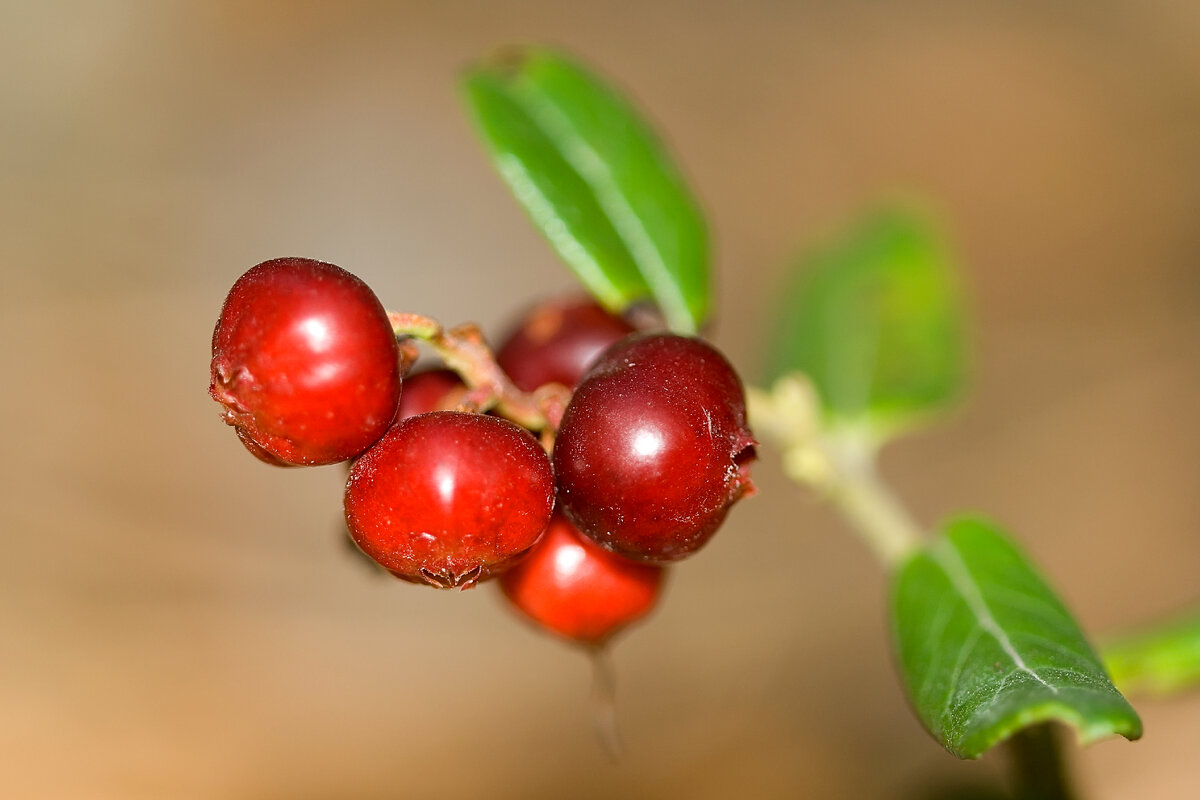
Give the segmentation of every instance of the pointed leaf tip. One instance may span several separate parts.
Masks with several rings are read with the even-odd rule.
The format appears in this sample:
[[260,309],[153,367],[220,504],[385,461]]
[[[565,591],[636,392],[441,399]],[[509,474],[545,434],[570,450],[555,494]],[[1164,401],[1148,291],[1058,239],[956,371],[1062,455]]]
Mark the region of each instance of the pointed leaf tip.
[[948,524],[942,537],[906,562],[895,578],[892,609],[894,641],[903,679],[913,706],[929,731],[947,750],[963,758],[975,758],[1019,730],[1053,719],[1073,726],[1084,744],[1116,733],[1132,740],[1142,735],[1140,718],[1114,685],[1071,615],[1002,531],[985,521],[961,518]]
[[709,316],[709,277],[707,231],[699,208],[655,133],[618,91],[570,59],[549,49],[507,48],[469,70],[463,80],[464,94],[496,168],[540,231],[593,295],[611,310],[620,311],[640,300],[653,299],[674,331],[693,334]]

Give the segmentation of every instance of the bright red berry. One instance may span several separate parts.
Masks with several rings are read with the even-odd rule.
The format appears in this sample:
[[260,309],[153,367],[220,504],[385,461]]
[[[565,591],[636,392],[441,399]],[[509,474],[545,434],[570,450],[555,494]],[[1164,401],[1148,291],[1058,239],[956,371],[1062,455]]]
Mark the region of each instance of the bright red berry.
[[[403,380],[403,386],[396,418],[396,423],[413,416],[440,410],[449,410],[456,406],[466,391],[466,386],[455,371],[444,369],[434,369],[409,374]],[[355,557],[382,573],[380,566],[374,560],[370,560],[354,543],[343,523],[342,528],[343,540],[352,551]],[[347,463],[348,470],[353,464]]]
[[621,630],[648,614],[658,601],[665,570],[659,566],[635,562],[602,549],[578,532],[565,517],[556,513],[543,537],[519,563],[499,578],[501,588],[511,604],[538,625],[558,635],[584,644],[599,645]]
[[404,380],[396,421],[434,411],[454,409],[468,389],[456,372],[448,369],[434,369],[408,375]]
[[536,542],[547,526],[553,505],[553,475],[545,452],[529,432],[504,419],[478,414],[447,411],[414,416],[394,425],[382,439],[355,462],[345,489],[346,524],[359,548],[398,577],[443,588],[470,586],[507,568]]
[[699,549],[718,528],[733,503],[754,491],[748,471],[756,443],[746,424],[744,396],[740,379],[722,355],[701,339],[669,335],[634,335],[608,349],[582,380],[566,410],[555,442],[554,457],[560,507],[581,531],[603,547],[630,558],[654,562],[676,561]]
[[633,332],[634,328],[622,318],[611,314],[590,299],[571,299],[546,302],[529,312],[496,353],[497,362],[521,391],[533,391],[544,384],[555,382],[572,388],[605,348]]
[[287,468],[299,465],[286,462],[280,459],[260,446],[257,442],[250,438],[244,429],[240,427],[235,427],[235,432],[239,440],[248,451],[254,456],[263,462],[272,466],[282,467]]
[[210,394],[225,407],[223,416],[251,452],[269,463],[316,465],[339,462],[360,454],[384,434],[396,413],[401,384],[398,368],[398,349],[387,315],[379,300],[364,282],[338,266],[308,259],[286,258],[261,263],[248,271],[234,284],[226,299],[213,334]]

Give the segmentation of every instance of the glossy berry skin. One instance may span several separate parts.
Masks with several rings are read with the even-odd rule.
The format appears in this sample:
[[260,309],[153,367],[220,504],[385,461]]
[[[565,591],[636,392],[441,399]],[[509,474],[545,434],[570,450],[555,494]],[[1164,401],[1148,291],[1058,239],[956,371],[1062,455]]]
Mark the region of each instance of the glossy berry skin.
[[395,417],[401,387],[397,344],[385,311],[371,289],[354,275],[334,265],[308,259],[286,258],[261,263],[248,271],[234,284],[226,299],[213,334],[210,394],[224,406],[223,416],[250,450],[264,461],[289,465],[319,465],[339,462],[360,454],[384,434]]
[[532,391],[547,383],[559,383],[568,387],[574,386],[604,349],[633,332],[634,328],[622,318],[611,314],[590,299],[565,299],[545,303],[529,312],[496,352],[497,362],[521,391]]
[[519,563],[500,577],[499,583],[504,594],[513,606],[540,627],[560,636],[586,645],[600,645],[621,630],[647,615],[654,607],[660,594],[664,576],[664,568],[625,559],[601,548],[585,537],[561,514],[556,514],[543,537]]
[[500,572],[535,544],[548,524],[553,505],[553,478],[548,456],[531,434],[509,421],[485,415],[446,411],[413,416],[400,422],[353,464],[344,496],[347,525],[355,542],[365,553],[400,578],[444,588],[471,586]]
[[554,459],[560,508],[584,534],[605,548],[631,559],[662,563],[679,560],[699,549],[719,527],[732,503],[754,491],[748,471],[756,443],[746,424],[744,394],[739,377],[720,353],[700,339],[669,335],[639,335],[622,340],[603,354],[578,387],[564,414],[555,444]]
[[[407,418],[439,410],[449,410],[456,406],[466,391],[466,387],[455,371],[444,369],[434,369],[410,374],[403,379],[403,386],[396,417],[395,424]],[[361,550],[353,544],[353,538],[344,538],[347,544],[358,558],[366,560]],[[370,566],[378,568],[378,564],[372,561]],[[347,470],[351,468],[353,464],[347,463]]]
[[456,372],[446,369],[434,369],[408,375],[404,380],[397,413],[396,422],[415,416],[433,411],[452,410],[460,401],[468,389]]

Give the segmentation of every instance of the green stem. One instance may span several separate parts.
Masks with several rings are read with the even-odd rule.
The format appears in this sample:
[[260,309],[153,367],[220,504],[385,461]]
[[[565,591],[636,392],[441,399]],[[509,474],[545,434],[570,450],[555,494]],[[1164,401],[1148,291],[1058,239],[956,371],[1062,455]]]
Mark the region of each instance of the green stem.
[[1058,742],[1057,733],[1049,724],[1042,724],[1020,730],[1011,737],[1008,746],[1013,768],[1015,798],[1019,800],[1073,800],[1076,796],[1070,785],[1067,774],[1065,760]]

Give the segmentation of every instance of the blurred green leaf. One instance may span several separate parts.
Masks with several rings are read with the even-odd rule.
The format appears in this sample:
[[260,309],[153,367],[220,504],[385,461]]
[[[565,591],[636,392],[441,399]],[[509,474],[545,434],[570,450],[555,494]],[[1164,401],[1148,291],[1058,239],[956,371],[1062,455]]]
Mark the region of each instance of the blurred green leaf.
[[1116,733],[1133,740],[1141,735],[1141,723],[1135,711],[1115,688],[1073,618],[1004,533],[987,522],[961,518],[948,524],[943,536],[908,561],[897,574],[893,590],[893,632],[901,671],[910,699],[925,726],[944,747],[959,757],[974,758],[1019,730],[1055,719],[1075,727],[1083,744]]
[[1200,685],[1200,612],[1153,629],[1123,637],[1104,650],[1105,662],[1116,684],[1125,692],[1168,695]]
[[924,218],[912,212],[893,210],[871,214],[838,241],[801,259],[794,279],[786,291],[768,352],[768,377],[771,381],[791,372],[805,372],[817,388],[824,410],[832,423],[868,429],[882,438],[943,408],[957,396],[963,382],[965,351],[963,315],[956,277],[939,236]]
[[481,63],[464,76],[465,93],[496,168],[542,232],[585,285],[605,305],[616,312],[648,296],[656,302],[674,331],[693,334],[709,313],[708,238],[699,208],[652,130],[618,92],[564,56],[542,49],[524,49]]

